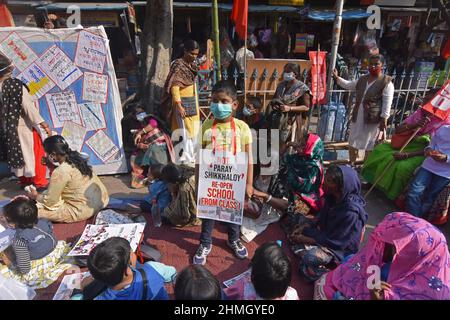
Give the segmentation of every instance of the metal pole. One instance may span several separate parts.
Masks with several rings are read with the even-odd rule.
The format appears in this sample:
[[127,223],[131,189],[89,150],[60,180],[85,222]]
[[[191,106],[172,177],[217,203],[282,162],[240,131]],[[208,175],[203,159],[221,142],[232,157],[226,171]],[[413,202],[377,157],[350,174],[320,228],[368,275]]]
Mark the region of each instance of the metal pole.
[[342,21],[342,15],[344,3],[344,0],[336,0],[336,15],[333,28],[332,46],[331,51],[331,57],[330,62],[327,79],[328,86],[327,95],[327,101],[330,102],[330,98],[329,91],[333,89],[333,84],[332,73],[335,67],[337,59],[338,49],[340,37]]
[[217,68],[216,77],[216,81],[220,81],[221,79],[221,73],[220,52],[220,46],[219,27],[219,23],[218,6],[218,2],[217,0],[213,0],[212,3],[212,7],[213,11],[212,13],[213,21],[213,25],[214,47],[214,52],[215,60]]

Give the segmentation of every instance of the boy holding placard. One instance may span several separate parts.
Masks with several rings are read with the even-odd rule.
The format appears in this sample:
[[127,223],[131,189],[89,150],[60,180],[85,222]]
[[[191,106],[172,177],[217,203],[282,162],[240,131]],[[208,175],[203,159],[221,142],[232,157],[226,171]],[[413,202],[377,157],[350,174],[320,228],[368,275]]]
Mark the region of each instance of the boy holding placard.
[[[200,239],[200,245],[193,259],[193,263],[204,265],[207,257],[212,248],[212,233],[216,220],[224,221],[228,229],[228,244],[238,258],[246,259],[249,253],[239,238],[242,221],[244,199],[245,195],[250,198],[253,193],[252,135],[249,126],[244,122],[233,117],[238,107],[237,92],[233,84],[224,81],[220,81],[213,87],[210,108],[214,118],[204,122],[202,126],[202,149],[199,153],[200,159],[196,166],[196,176],[198,201],[197,208],[197,217],[202,218],[202,229]],[[218,164],[217,159],[224,159],[223,163]],[[209,155],[211,162],[206,163],[207,155]]]

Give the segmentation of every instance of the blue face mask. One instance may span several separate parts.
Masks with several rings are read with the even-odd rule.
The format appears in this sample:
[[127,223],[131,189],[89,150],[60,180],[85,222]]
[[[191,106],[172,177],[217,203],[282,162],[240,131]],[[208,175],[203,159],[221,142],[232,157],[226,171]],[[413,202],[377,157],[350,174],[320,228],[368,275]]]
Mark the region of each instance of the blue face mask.
[[211,111],[216,119],[221,120],[228,118],[230,116],[231,116],[233,110],[232,108],[232,104],[228,104],[218,103],[212,102],[210,106]]
[[252,112],[246,105],[243,109],[243,115],[246,116],[251,116],[252,114]]
[[286,81],[290,81],[295,80],[295,74],[293,72],[287,73],[285,72],[283,75],[284,80]]

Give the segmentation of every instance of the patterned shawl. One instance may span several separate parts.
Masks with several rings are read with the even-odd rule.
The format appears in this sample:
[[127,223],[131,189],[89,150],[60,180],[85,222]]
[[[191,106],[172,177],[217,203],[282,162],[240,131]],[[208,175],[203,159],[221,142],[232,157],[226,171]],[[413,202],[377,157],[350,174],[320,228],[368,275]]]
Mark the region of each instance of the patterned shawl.
[[329,274],[332,286],[349,299],[370,300],[370,295],[367,285],[368,278],[372,273],[368,273],[368,267],[373,265],[381,267],[385,243],[393,244],[396,250],[387,279],[392,288],[385,292],[385,300],[450,300],[450,258],[446,240],[442,232],[426,221],[403,212],[396,212],[386,216],[372,233],[368,243],[361,251]]
[[18,134],[18,123],[21,116],[22,108],[22,97],[23,91],[22,86],[25,86],[19,79],[9,78],[4,81],[1,89],[0,112],[1,116],[0,119],[0,160],[6,161],[11,168],[17,169],[22,168],[25,164]]

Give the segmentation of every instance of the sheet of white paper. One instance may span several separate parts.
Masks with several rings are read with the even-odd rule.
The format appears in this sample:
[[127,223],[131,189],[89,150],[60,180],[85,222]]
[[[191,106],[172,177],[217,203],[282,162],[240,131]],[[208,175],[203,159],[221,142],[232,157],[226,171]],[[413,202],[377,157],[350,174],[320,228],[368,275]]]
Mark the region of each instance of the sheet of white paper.
[[86,278],[90,276],[90,272],[85,272],[81,273],[77,273],[64,276],[58,289],[53,298],[53,300],[70,300],[72,294],[75,289],[81,289],[81,282]]
[[81,151],[86,133],[86,128],[82,126],[70,121],[65,121],[63,127],[62,131],[60,136],[64,137],[68,144],[71,149],[75,151],[81,152]]
[[82,76],[82,72],[62,50],[55,44],[40,56],[36,63],[43,69],[62,90],[64,90],[79,78]]
[[6,229],[1,225],[0,226],[0,252],[4,251],[10,245],[15,234],[15,230],[11,229],[10,228]]
[[145,226],[145,223],[135,223],[133,224],[125,224],[103,225],[87,225],[78,242],[69,253],[68,256],[87,256],[95,246],[112,237],[121,237],[129,241],[133,251],[135,251],[140,243]]
[[115,160],[115,156],[119,154],[119,149],[114,143],[107,135],[104,130],[99,130],[91,137],[86,141],[86,143],[104,163],[111,162]]
[[11,33],[5,40],[0,42],[0,51],[12,61],[15,67],[22,71],[27,68],[30,64],[38,58],[38,57],[26,43],[15,33]]
[[75,64],[83,68],[99,73],[103,73],[104,65],[105,65],[107,49],[106,48],[106,39],[87,31],[81,31],[78,36],[77,47],[75,58]]
[[100,103],[93,103],[89,102],[87,103],[82,103],[78,105],[84,125],[87,131],[95,131],[101,129],[106,129],[106,123],[103,111]]
[[98,74],[89,72],[85,72],[84,75],[82,95],[84,100],[102,103],[107,103],[108,85],[108,76],[106,75]]
[[45,95],[49,109],[50,115],[53,123],[53,127],[58,128],[62,127],[65,121],[71,121],[77,124],[82,124],[78,107],[75,94],[73,91],[63,91],[65,92],[51,93]]
[[39,66],[33,63],[21,73],[16,77],[28,86],[30,95],[32,96],[33,100],[38,100],[55,86],[55,84],[44,72]]
[[223,282],[224,286],[228,288],[232,286],[238,281],[242,280],[243,279],[250,279],[251,277],[251,268],[249,269],[243,273],[237,276]]

